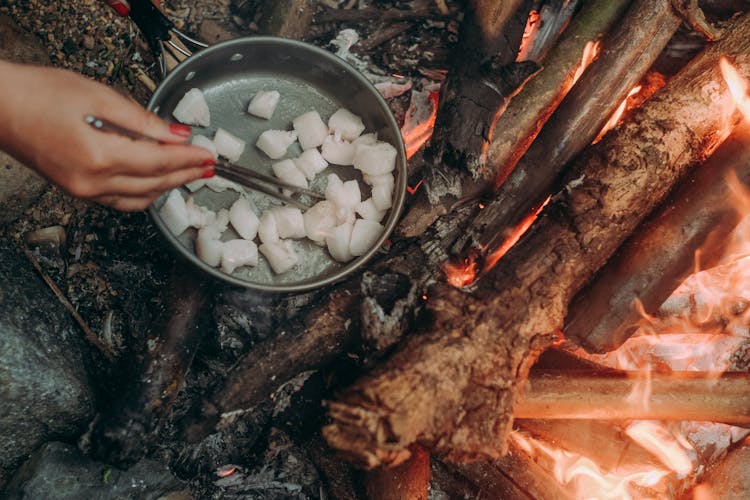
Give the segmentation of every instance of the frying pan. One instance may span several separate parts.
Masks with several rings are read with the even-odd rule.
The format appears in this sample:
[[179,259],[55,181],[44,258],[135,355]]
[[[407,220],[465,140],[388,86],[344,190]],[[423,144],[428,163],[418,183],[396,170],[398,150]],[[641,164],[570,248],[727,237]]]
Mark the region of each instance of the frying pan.
[[[360,268],[377,253],[397,224],[404,202],[406,190],[406,156],[399,128],[384,99],[364,76],[338,57],[318,47],[297,41],[273,37],[246,37],[223,42],[201,50],[180,63],[157,87],[147,107],[166,120],[174,120],[170,114],[187,90],[198,87],[204,93],[211,112],[211,126],[196,133],[211,137],[219,126],[246,140],[247,146],[238,164],[270,175],[272,162],[253,145],[262,131],[273,129],[290,130],[293,118],[312,110],[318,111],[324,121],[341,106],[361,117],[366,127],[364,133],[375,132],[379,140],[391,143],[397,150],[393,204],[383,222],[384,230],[372,248],[363,255],[345,264],[340,263],[331,258],[326,249],[306,240],[293,241],[299,262],[293,269],[277,276],[262,256],[257,267],[242,267],[230,275],[206,264],[195,255],[193,242],[196,235],[192,228],[178,237],[168,230],[158,212],[169,193],[164,194],[154,202],[149,211],[154,223],[167,240],[187,261],[207,274],[234,285],[270,292],[301,292],[331,284]],[[268,121],[246,113],[248,102],[258,90],[278,90],[282,96],[272,118]],[[370,196],[370,188],[362,180],[361,174],[353,168],[332,165],[316,177],[310,187],[322,193],[325,187],[327,173],[336,173],[344,180],[357,179],[364,200]],[[218,193],[203,188],[193,195],[195,202],[212,210],[228,209],[239,194],[230,190]],[[161,24],[152,20],[154,16],[165,17],[156,8],[141,19],[135,19],[146,35]],[[248,194],[261,212],[276,203],[264,195],[248,190]],[[294,158],[302,151],[296,142],[284,158]],[[230,226],[223,240],[237,238]],[[158,50],[157,44],[150,42],[151,50]],[[134,9],[142,0],[132,2]],[[158,38],[166,39],[162,31]]]

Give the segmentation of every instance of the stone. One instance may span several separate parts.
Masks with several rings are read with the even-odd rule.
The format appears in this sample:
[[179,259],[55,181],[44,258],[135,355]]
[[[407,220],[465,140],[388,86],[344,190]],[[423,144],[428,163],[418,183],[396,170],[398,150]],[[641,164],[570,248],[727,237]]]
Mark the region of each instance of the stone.
[[[48,183],[33,171],[0,150],[0,223],[8,223],[18,218],[28,206],[30,206],[47,187]],[[46,50],[36,37],[25,31],[4,15],[0,15],[0,59],[23,63],[44,65],[49,63],[49,58]]]
[[83,335],[68,313],[34,270],[27,258],[6,242],[0,242],[0,329],[0,435],[0,490],[13,469],[39,446],[51,437],[67,439],[77,438],[94,415],[94,395],[85,366]]
[[51,442],[46,444],[30,459],[21,467],[7,489],[5,498],[9,500],[22,499],[71,500],[85,499],[90,500],[154,500],[158,499],[185,500],[192,498],[185,483],[174,477],[167,467],[160,463],[152,460],[142,460],[126,471],[120,470],[99,462],[94,461],[84,455],[74,446],[59,442]]

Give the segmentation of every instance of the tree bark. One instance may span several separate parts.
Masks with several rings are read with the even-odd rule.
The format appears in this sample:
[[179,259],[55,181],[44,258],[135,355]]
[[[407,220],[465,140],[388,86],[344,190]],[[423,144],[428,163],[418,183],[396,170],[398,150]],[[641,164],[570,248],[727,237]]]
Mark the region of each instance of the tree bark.
[[733,174],[745,185],[750,184],[750,123],[735,129],[733,134],[706,163],[697,168],[697,172],[670,196],[670,200],[643,225],[628,240],[599,272],[594,282],[578,294],[570,307],[565,326],[565,336],[591,351],[606,352],[616,349],[637,330],[637,322],[642,316],[637,304],[648,314],[654,314],[679,284],[695,271],[696,254],[700,249],[700,268],[705,269],[715,266],[730,241],[728,236],[744,216],[731,201],[731,189],[729,176]]
[[562,327],[568,303],[650,211],[661,202],[690,165],[704,161],[728,135],[736,120],[730,95],[719,74],[718,57],[729,56],[744,76],[750,75],[750,14],[739,18],[722,41],[709,48],[623,124],[582,155],[574,166],[564,190],[560,191],[528,234],[479,282],[471,294],[440,282],[429,290],[427,306],[433,318],[422,327],[422,334],[411,337],[390,359],[347,390],[329,405],[332,423],[323,429],[329,444],[363,468],[398,462],[410,456],[407,447],[417,441],[449,461],[461,461],[501,457],[506,451],[505,440],[512,424],[513,402],[537,354],[551,343],[553,332]]

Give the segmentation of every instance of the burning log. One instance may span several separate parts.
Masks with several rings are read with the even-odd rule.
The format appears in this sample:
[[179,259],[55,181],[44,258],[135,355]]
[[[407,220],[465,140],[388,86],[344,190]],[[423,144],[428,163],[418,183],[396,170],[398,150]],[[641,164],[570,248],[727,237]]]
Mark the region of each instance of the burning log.
[[[549,470],[536,463],[533,458],[515,443],[511,443],[508,454],[499,460],[490,462],[480,462],[469,464],[459,464],[454,467],[459,473],[477,485],[481,485],[482,489],[490,494],[489,498],[530,498],[542,500],[570,500],[574,498],[555,478],[550,475]],[[523,494],[518,496],[519,490]]]
[[536,437],[572,452],[588,457],[606,472],[614,471],[620,468],[626,469],[634,464],[647,466],[660,467],[661,463],[649,453],[632,441],[625,433],[618,422],[592,420],[544,419],[520,419],[515,422],[521,429],[529,432]]
[[490,170],[483,177],[495,179],[498,186],[508,176],[561,101],[572,87],[587,63],[584,54],[587,49],[598,45],[614,23],[619,19],[629,1],[603,1],[586,2],[567,28],[558,42],[545,58],[542,71],[527,83],[522,91],[512,99],[507,108],[496,124],[488,152],[488,159],[486,167]]
[[[750,375],[742,373],[726,373],[721,375],[699,372],[674,372],[670,374],[656,374],[633,379],[626,372],[619,375],[560,370],[532,373],[515,408],[515,418],[578,419],[622,420],[626,419],[711,421],[740,425],[750,424],[750,394],[747,389]],[[633,391],[647,384],[650,389],[641,396]]]
[[91,453],[99,459],[120,466],[130,466],[144,456],[150,443],[158,433],[168,414],[181,387],[186,372],[192,361],[205,329],[200,327],[200,321],[208,303],[210,283],[176,263],[173,270],[166,303],[166,308],[155,323],[147,344],[146,357],[143,368],[137,371],[137,377],[125,390],[125,395],[116,399],[114,406],[94,421],[89,435]]
[[737,128],[733,134],[704,165],[671,196],[669,201],[620,248],[617,255],[604,266],[593,283],[577,295],[569,309],[565,329],[566,336],[587,349],[598,352],[613,351],[635,332],[641,314],[638,303],[647,314],[653,313],[685,278],[695,271],[695,254],[700,249],[700,264],[703,269],[713,267],[729,243],[728,236],[744,216],[728,201],[731,197],[731,187],[727,183],[729,174],[734,174],[746,185],[750,184],[750,124]]
[[396,463],[408,457],[408,446],[416,440],[451,462],[500,457],[505,451],[505,440],[511,424],[515,395],[538,353],[552,342],[551,333],[562,327],[568,303],[648,213],[665,198],[670,189],[692,164],[705,160],[729,134],[734,121],[732,100],[718,73],[719,56],[731,57],[744,75],[750,74],[750,14],[737,19],[723,40],[707,49],[622,125],[582,155],[573,166],[566,188],[557,194],[530,232],[479,282],[472,294],[440,282],[429,290],[427,307],[433,318],[382,365],[341,394],[330,406],[331,424],[323,429],[328,443],[363,468]]
[[[647,71],[680,25],[680,21],[671,8],[669,0],[640,0],[634,2],[615,31],[608,36],[598,58],[588,67],[583,76],[564,99],[534,142],[492,198],[497,201],[481,211],[464,238],[457,243],[453,251],[460,255],[475,249],[492,252],[506,239],[514,227],[535,208],[542,204],[570,160],[592,142],[617,107]],[[493,141],[492,147],[501,146]]]
[[747,466],[750,462],[750,444],[747,439],[743,444],[731,451],[726,458],[707,474],[703,482],[696,487],[696,494],[693,498],[718,498],[727,499],[732,498],[736,499],[747,498],[750,493],[750,471]]

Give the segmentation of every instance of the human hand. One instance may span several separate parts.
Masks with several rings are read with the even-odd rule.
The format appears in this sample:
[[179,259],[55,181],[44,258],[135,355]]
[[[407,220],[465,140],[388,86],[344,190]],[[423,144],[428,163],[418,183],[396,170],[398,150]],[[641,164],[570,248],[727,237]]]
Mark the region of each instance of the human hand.
[[[72,195],[91,200],[122,210],[143,210],[164,191],[202,177],[213,177],[214,157],[207,150],[186,144],[190,136],[190,128],[183,125],[169,124],[113,90],[69,71],[0,62],[0,147]],[[84,120],[85,115],[94,115],[131,130],[138,131],[161,142],[133,140],[122,136],[93,129]]]

